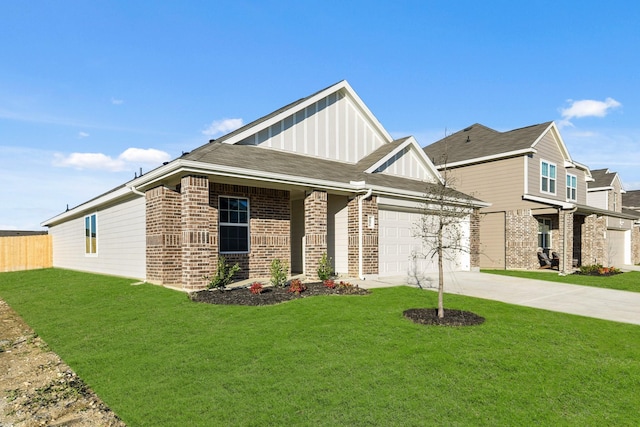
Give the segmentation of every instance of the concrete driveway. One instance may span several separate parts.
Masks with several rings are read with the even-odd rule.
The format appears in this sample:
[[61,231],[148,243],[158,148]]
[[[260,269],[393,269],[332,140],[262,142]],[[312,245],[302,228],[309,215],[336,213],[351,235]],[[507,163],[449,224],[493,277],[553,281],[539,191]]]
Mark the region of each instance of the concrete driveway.
[[[511,277],[477,272],[456,272],[446,273],[445,284],[445,293],[457,294],[499,301],[524,306],[614,321],[640,325],[640,293],[614,290]],[[387,287],[407,284],[407,278],[395,277],[351,282],[367,288]],[[422,283],[423,287],[427,284],[433,291],[437,286],[437,275],[430,275]]]

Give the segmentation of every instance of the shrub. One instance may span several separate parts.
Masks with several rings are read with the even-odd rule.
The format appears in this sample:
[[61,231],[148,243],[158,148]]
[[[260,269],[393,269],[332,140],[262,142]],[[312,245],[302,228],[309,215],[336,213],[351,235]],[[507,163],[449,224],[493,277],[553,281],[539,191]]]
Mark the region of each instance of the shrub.
[[292,279],[288,288],[287,292],[299,294],[301,292],[302,292],[307,289],[305,285],[298,279]]
[[223,291],[229,283],[231,283],[232,276],[240,270],[239,264],[237,263],[232,266],[230,266],[226,263],[226,259],[222,255],[218,259],[217,267],[215,275],[211,277],[210,276],[204,277],[209,280],[208,289],[216,288]]
[[287,277],[288,267],[286,261],[282,261],[276,257],[271,263],[270,268],[271,280],[271,284],[275,287],[284,287],[286,283]]
[[324,281],[323,279],[323,284],[326,288],[333,289],[336,287],[335,281],[332,279],[325,279]]
[[331,266],[331,258],[328,258],[326,251],[322,255],[317,272],[318,278],[323,281],[331,278],[333,274],[333,270]]
[[251,285],[250,290],[250,292],[255,295],[261,294],[263,290],[263,285],[259,282],[255,282]]
[[592,265],[585,265],[580,267],[578,274],[586,275],[599,276],[608,276],[622,273],[621,270],[612,266],[610,267],[605,267],[600,264],[594,264]]

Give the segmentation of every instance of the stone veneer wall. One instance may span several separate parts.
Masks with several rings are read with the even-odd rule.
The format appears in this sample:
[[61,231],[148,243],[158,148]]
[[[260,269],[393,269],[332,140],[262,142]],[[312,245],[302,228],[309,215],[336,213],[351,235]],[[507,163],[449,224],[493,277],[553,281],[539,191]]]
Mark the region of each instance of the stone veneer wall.
[[327,252],[327,206],[328,198],[326,192],[316,190],[307,195],[304,201],[305,241],[305,248],[304,252],[305,262],[305,275],[309,278],[317,278],[317,272],[322,254]]
[[179,193],[162,186],[151,189],[145,193],[146,203],[146,271],[147,280],[152,283],[169,284],[179,284],[182,278],[181,273],[182,268],[181,257],[182,248],[180,219],[181,207],[181,197]]
[[226,184],[212,183],[210,187],[209,198],[212,211],[211,219],[212,241],[211,267],[215,269],[218,259],[218,210],[219,196],[242,197],[249,199],[249,211],[250,251],[246,254],[223,254],[228,264],[238,263],[241,269],[234,277],[239,279],[256,278],[270,278],[270,265],[274,258],[278,258],[289,265],[291,256],[290,201],[290,191]]
[[538,221],[532,215],[530,209],[524,209],[520,210],[507,211],[505,221],[506,269],[531,269],[538,268],[539,264],[536,256],[537,246]]
[[606,266],[607,262],[606,255],[607,255],[605,238],[606,228],[606,219],[607,218],[593,214],[585,217],[584,223],[581,234],[582,242],[582,265],[602,264]]
[[[374,196],[362,201],[363,259],[363,269],[362,273],[365,275],[379,274],[379,220],[377,198]],[[358,200],[364,196],[360,195],[348,202],[348,274],[353,277],[357,277],[359,273],[359,217]],[[374,228],[369,228],[368,223],[368,216],[372,216],[376,219]]]
[[572,269],[573,253],[573,220],[574,216],[573,212],[565,211],[561,210],[559,214],[558,235],[557,246],[554,242],[554,247],[560,256],[559,269],[561,271],[568,271]]
[[480,268],[480,216],[479,209],[475,208],[473,212],[470,217],[470,266],[471,270]]
[[640,264],[640,226],[633,226],[631,233],[631,262],[635,265]]

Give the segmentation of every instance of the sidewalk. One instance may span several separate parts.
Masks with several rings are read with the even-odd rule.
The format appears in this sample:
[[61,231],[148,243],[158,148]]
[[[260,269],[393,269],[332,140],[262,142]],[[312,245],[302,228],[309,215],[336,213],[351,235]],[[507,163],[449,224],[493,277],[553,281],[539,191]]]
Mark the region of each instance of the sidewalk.
[[[499,301],[512,304],[602,319],[640,325],[640,293],[615,290],[527,279],[476,272],[452,272],[445,275],[445,293],[462,295]],[[407,284],[407,277],[392,277],[369,280],[351,280],[351,282],[365,288],[376,288],[403,285]],[[437,290],[437,273],[426,278],[431,282],[426,285],[431,290]]]

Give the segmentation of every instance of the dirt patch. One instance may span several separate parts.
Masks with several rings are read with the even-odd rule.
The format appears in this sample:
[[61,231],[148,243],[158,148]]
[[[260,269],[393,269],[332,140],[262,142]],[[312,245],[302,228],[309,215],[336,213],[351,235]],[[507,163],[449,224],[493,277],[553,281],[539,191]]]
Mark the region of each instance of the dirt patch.
[[309,283],[305,283],[306,290],[298,293],[288,291],[288,287],[265,287],[260,294],[252,294],[248,287],[222,291],[216,289],[210,290],[204,290],[190,293],[189,298],[193,301],[214,304],[243,305],[256,306],[271,305],[302,298],[323,295],[366,295],[370,293],[369,290],[353,285],[337,282],[335,288],[332,289],[324,286],[322,282],[313,282]]
[[438,317],[436,308],[414,308],[403,311],[403,315],[417,324],[447,326],[470,326],[482,324],[486,319],[474,313],[465,311],[445,309],[445,314],[443,319]]
[[4,301],[0,301],[0,426],[32,427],[39,426],[97,426],[120,427],[125,425],[71,369],[53,352],[49,350],[46,344]]

